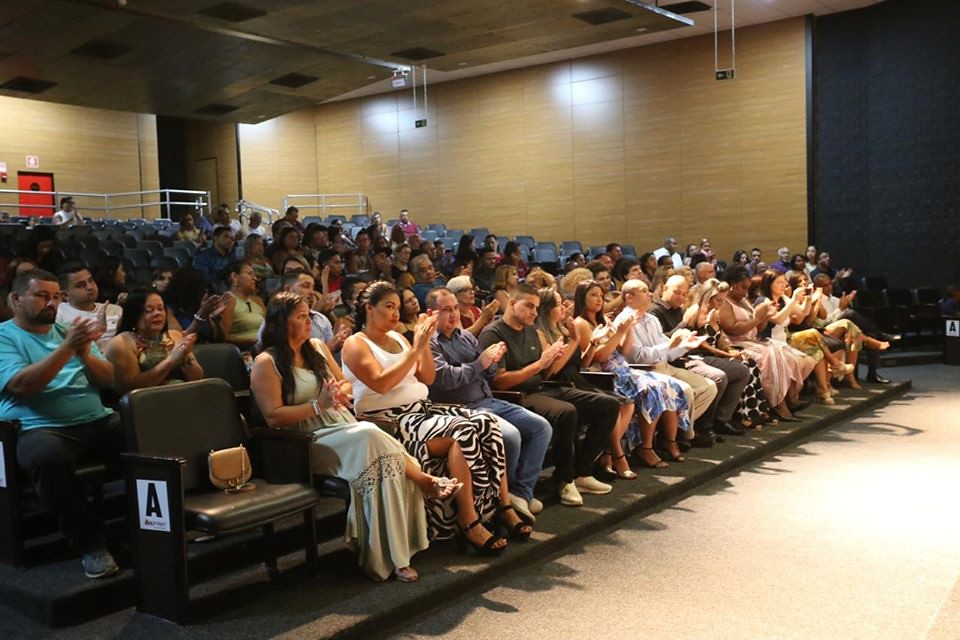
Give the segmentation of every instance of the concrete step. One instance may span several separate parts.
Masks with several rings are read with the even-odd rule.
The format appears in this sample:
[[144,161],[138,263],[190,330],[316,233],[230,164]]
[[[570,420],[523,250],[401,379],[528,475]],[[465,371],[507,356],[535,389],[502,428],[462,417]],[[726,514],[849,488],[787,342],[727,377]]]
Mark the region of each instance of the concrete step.
[[[769,456],[839,422],[890,401],[911,389],[909,381],[885,385],[866,385],[859,391],[844,389],[833,407],[815,405],[802,412],[806,419],[734,437],[709,449],[695,449],[687,453],[687,462],[660,471],[638,470],[640,477],[633,481],[617,481],[614,491],[606,496],[586,496],[583,509],[562,508],[552,496],[550,482],[539,484],[548,507],[538,518],[536,532],[529,543],[512,543],[504,554],[494,559],[460,555],[452,543],[439,543],[414,558],[421,577],[416,584],[374,583],[360,573],[355,558],[335,536],[322,546],[321,573],[312,577],[304,574],[302,552],[294,552],[280,559],[281,575],[272,581],[259,563],[260,554],[249,548],[239,554],[247,559],[227,575],[221,575],[190,589],[197,623],[176,636],[197,632],[208,638],[265,637],[354,638],[384,637],[393,628],[442,605],[446,601],[500,579],[506,572],[541,561],[560,550],[572,550],[586,537],[636,515],[659,509],[704,485],[739,468]],[[115,636],[121,631],[129,637],[168,637],[172,631],[170,623],[135,612],[131,607],[130,575],[98,585],[81,577],[75,558],[58,570],[65,580],[84,581],[86,597],[101,601],[125,590],[122,600],[111,604],[114,613],[57,633],[58,638]],[[6,625],[17,625],[19,630],[43,634],[43,627],[20,611],[0,612],[0,638]],[[18,577],[0,574],[0,585]],[[61,604],[66,593],[49,599]],[[6,592],[2,592],[4,606],[10,606]],[[227,562],[211,556],[210,563]],[[55,621],[70,619],[61,613]],[[288,549],[297,547],[292,537]],[[46,585],[55,584],[48,576]]]

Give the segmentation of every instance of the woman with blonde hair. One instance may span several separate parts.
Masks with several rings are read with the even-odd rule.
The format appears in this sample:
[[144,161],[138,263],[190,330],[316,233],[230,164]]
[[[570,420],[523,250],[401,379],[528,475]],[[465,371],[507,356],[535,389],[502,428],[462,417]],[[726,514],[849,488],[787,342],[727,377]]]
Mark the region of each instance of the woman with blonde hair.
[[559,284],[559,292],[567,299],[572,299],[576,289],[580,282],[593,279],[593,274],[591,270],[584,267],[571,270],[561,280]]
[[704,282],[695,294],[694,302],[698,307],[699,311],[691,328],[708,337],[700,347],[714,356],[741,359],[750,372],[750,381],[744,389],[735,412],[741,425],[749,429],[758,428],[763,424],[778,424],[777,420],[772,417],[772,412],[763,389],[761,374],[756,361],[747,352],[735,348],[720,328],[719,311],[730,288],[728,283],[712,278]]
[[493,299],[500,303],[499,309],[505,309],[510,295],[518,286],[519,280],[517,267],[511,264],[503,264],[498,266],[494,274],[493,284],[492,289]]

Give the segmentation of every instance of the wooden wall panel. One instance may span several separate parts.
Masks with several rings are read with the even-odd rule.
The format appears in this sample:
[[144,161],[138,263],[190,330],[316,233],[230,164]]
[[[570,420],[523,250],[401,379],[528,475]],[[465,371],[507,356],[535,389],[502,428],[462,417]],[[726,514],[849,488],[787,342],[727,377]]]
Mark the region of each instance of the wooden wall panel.
[[[364,192],[387,219],[408,207],[417,223],[442,222],[453,228],[487,227],[506,236],[527,233],[546,240],[578,239],[592,245],[620,239],[642,251],[658,246],[668,234],[685,243],[707,236],[727,260],[735,249],[759,245],[770,254],[782,243],[801,250],[806,241],[805,35],[803,17],[738,30],[737,79],[718,83],[713,77],[713,36],[704,36],[430,86],[428,113],[420,102],[414,111],[410,90],[324,105],[274,120],[275,136],[251,138],[241,129],[245,194],[252,180],[265,204],[281,201],[284,193],[279,181],[269,181],[301,162],[303,184],[309,184],[309,168],[315,168],[317,193]],[[276,155],[284,127],[298,137],[282,156]],[[302,121],[313,117],[315,149],[311,152]],[[428,128],[413,128],[415,119],[427,117]],[[281,171],[257,164],[281,161]]]
[[[54,174],[55,189],[64,193],[109,193],[132,192],[158,188],[157,139],[155,116],[95,109],[5,97],[0,97],[0,161],[7,164],[8,182],[0,185],[4,189],[17,189],[17,171],[36,171]],[[94,209],[103,202],[77,196],[77,204],[82,213],[99,217],[103,215],[102,209]],[[17,196],[0,195],[0,209],[18,214]],[[138,207],[112,211],[110,215],[117,218],[139,217],[142,210]],[[26,155],[39,156],[40,166],[36,169],[27,169]],[[117,200],[116,204],[131,204],[141,202],[139,198]],[[147,216],[156,215],[156,208],[147,209]]]
[[[213,192],[214,206],[222,202],[234,207],[239,197],[239,178],[237,164],[237,126],[232,123],[217,123],[195,120],[187,120],[186,137],[189,190],[209,190]],[[203,165],[209,166],[214,163],[216,167],[216,184],[211,184],[212,172],[203,171]],[[268,157],[269,147],[255,155],[261,157]],[[251,180],[256,174],[255,170],[250,175]],[[264,140],[264,145],[268,145],[270,140]],[[249,177],[245,171],[245,180]],[[256,167],[257,172],[262,167]]]

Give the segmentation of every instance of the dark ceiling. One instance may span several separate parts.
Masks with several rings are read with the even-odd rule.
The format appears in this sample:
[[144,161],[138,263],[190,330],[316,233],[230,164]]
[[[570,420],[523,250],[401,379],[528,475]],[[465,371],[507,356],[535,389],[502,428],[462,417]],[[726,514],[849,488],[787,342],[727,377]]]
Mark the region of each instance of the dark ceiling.
[[228,121],[258,122],[337,96],[391,76],[394,68],[416,63],[443,72],[632,36],[686,26],[692,22],[636,0],[241,0],[236,2],[167,0],[0,0],[0,94],[101,108]]

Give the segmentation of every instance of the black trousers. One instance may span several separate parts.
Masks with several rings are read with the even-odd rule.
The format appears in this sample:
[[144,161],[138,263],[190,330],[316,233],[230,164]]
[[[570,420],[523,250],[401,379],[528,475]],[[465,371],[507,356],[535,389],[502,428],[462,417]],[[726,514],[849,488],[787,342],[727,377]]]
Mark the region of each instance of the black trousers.
[[[571,387],[557,387],[526,395],[524,405],[528,409],[546,418],[553,427],[553,452],[555,464],[554,478],[559,483],[568,483],[581,476],[592,475],[594,462],[603,451],[618,418],[621,403],[614,395],[582,390]],[[581,443],[578,437],[578,426],[589,422],[585,437]]]
[[19,464],[30,476],[42,505],[59,520],[62,531],[81,553],[103,546],[102,524],[88,506],[82,484],[75,476],[76,469],[81,463],[97,462],[115,464],[124,445],[119,414],[113,413],[103,419],[70,427],[30,429],[22,433],[17,440],[17,456]]

